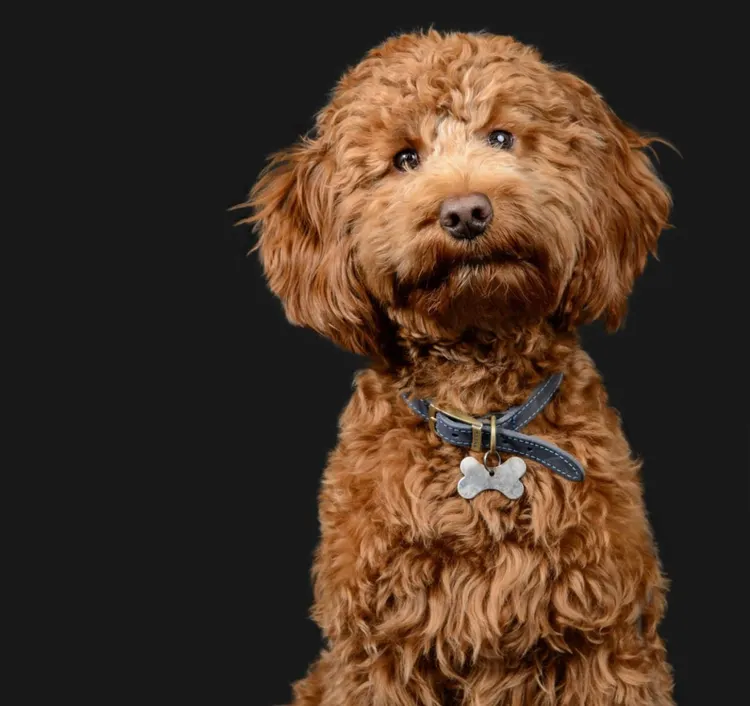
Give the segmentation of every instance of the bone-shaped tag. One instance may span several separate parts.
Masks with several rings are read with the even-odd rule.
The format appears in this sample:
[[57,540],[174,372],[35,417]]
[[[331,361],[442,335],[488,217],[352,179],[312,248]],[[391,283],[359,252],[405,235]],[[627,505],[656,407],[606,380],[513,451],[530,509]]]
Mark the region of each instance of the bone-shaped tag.
[[471,499],[483,491],[492,489],[500,492],[510,499],[517,499],[524,493],[524,487],[520,479],[526,471],[526,464],[521,458],[511,457],[498,466],[492,469],[492,474],[483,464],[472,457],[468,456],[461,461],[460,468],[463,475],[458,484],[458,493],[466,499]]

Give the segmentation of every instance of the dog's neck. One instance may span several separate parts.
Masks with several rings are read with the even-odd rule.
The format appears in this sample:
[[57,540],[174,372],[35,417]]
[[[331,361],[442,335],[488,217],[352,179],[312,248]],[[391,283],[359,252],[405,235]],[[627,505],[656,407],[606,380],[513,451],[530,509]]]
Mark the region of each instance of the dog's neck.
[[578,347],[578,338],[574,332],[559,333],[545,322],[536,326],[505,334],[474,329],[455,339],[431,339],[399,332],[399,346],[403,354],[404,365],[394,371],[398,387],[403,392],[476,415],[503,409],[525,398],[533,387],[550,375],[565,369],[567,360]]

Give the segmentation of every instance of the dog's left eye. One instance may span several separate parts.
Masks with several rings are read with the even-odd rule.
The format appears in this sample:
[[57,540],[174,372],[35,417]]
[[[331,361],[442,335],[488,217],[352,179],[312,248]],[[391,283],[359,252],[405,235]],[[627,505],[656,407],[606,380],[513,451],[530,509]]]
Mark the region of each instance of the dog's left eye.
[[396,168],[401,171],[405,171],[416,168],[419,163],[419,156],[416,150],[409,148],[402,150],[395,155],[393,159],[393,163]]
[[503,149],[510,149],[514,139],[512,134],[504,130],[494,130],[488,136],[488,141],[491,146]]

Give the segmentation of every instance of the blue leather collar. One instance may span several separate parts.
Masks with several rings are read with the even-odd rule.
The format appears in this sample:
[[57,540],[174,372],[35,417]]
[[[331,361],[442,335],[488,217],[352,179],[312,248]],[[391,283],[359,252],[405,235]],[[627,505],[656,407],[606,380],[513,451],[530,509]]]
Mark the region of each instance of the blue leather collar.
[[542,411],[559,387],[563,378],[562,372],[552,376],[536,387],[525,403],[494,415],[486,415],[471,422],[470,416],[437,408],[427,399],[410,399],[407,395],[403,395],[404,400],[415,413],[430,423],[431,427],[440,438],[456,446],[471,448],[476,451],[490,450],[491,444],[491,416],[496,416],[496,451],[529,458],[537,461],[552,471],[571,481],[581,482],[586,472],[575,457],[538,437],[525,434],[518,431]]

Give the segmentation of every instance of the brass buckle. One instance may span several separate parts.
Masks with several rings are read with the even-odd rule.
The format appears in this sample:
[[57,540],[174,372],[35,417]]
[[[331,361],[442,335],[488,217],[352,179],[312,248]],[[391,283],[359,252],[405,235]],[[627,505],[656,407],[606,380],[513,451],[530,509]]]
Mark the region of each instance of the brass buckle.
[[472,440],[471,449],[477,452],[481,452],[482,448],[481,444],[482,440],[481,434],[483,425],[481,421],[475,418],[457,411],[439,408],[430,402],[428,411],[430,428],[433,433],[436,433],[435,425],[436,421],[436,413],[439,412],[447,416],[471,425],[472,429]]

